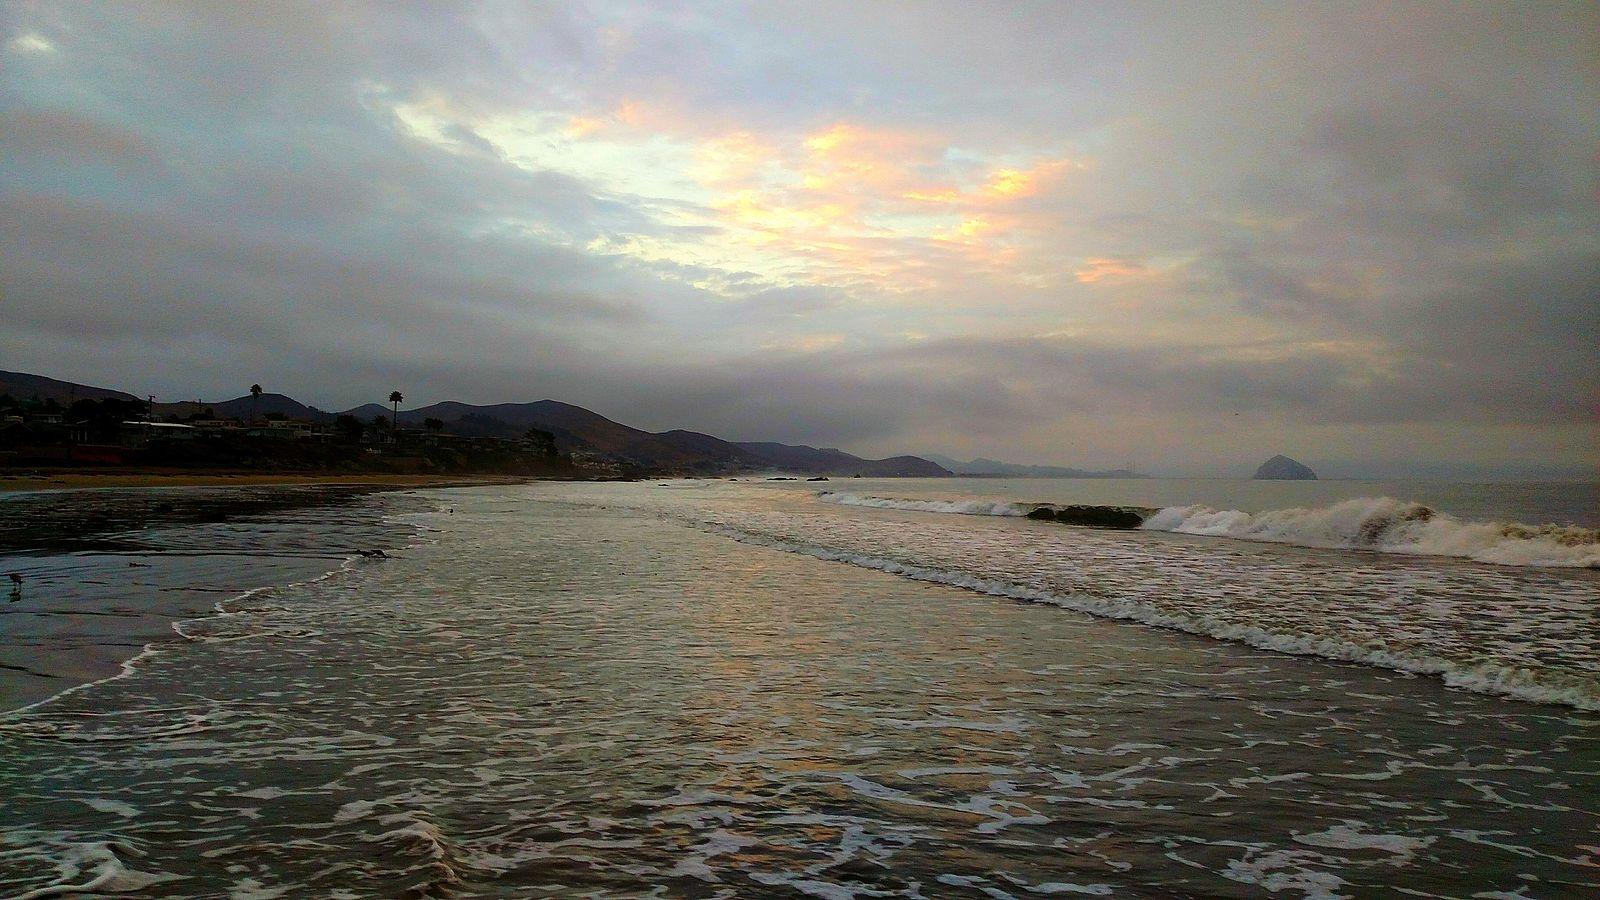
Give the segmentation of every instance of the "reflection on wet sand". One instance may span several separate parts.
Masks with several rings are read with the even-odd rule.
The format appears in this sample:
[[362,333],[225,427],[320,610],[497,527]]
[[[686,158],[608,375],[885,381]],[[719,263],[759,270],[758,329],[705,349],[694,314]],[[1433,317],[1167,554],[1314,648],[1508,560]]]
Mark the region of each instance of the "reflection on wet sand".
[[0,795],[12,799],[0,866],[16,893],[110,875],[169,896],[631,895],[653,890],[663,896],[1333,896],[1514,894],[1567,897],[1594,890],[1595,716],[1450,690],[1433,679],[1264,651],[980,594],[750,545],[638,512],[466,492],[453,494],[456,515],[421,518],[429,541],[321,581],[252,598],[231,615],[192,622],[190,644],[145,658],[134,674],[0,721]]

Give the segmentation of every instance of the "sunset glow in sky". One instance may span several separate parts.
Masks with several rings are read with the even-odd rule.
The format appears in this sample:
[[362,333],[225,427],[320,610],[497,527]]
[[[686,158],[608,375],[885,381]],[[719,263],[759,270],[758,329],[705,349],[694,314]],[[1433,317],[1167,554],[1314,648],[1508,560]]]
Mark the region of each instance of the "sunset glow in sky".
[[733,439],[802,442],[871,454],[934,452],[1055,464],[1234,474],[1279,451],[1349,474],[1428,473],[1441,458],[1489,475],[1536,464],[1571,474],[1596,465],[1600,284],[1600,17],[1591,4],[721,4],[22,4],[0,5],[0,367],[167,396],[233,397],[253,381],[331,410],[403,389],[411,402],[563,399],[646,429],[693,428]]
[[[1056,189],[1084,165],[1052,149],[1021,146],[963,148],[956,136],[844,120],[759,134],[732,124],[698,121],[690,114],[626,98],[612,107],[563,115],[502,110],[479,116],[438,96],[420,102],[397,104],[394,111],[411,135],[445,152],[469,154],[488,149],[530,174],[554,170],[605,188],[647,214],[664,234],[609,236],[568,245],[589,252],[712,270],[690,279],[692,286],[733,299],[767,288],[813,286],[901,294],[952,288],[979,271],[990,277],[1044,279],[1066,275],[1051,245],[1053,217],[1029,210],[1027,200]],[[537,227],[536,217],[507,223],[507,227]],[[1105,260],[1085,260],[1085,271],[1101,271]]]

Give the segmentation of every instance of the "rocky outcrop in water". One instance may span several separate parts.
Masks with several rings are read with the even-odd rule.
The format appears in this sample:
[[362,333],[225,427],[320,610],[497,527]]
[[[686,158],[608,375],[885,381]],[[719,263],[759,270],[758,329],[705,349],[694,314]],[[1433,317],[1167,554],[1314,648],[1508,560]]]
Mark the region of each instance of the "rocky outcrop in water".
[[1259,466],[1252,478],[1259,480],[1317,480],[1316,474],[1308,467],[1297,461],[1282,455],[1276,455]]
[[1070,505],[1061,507],[1039,506],[1028,513],[1027,518],[1038,520],[1054,521],[1062,524],[1121,529],[1132,529],[1140,527],[1145,519],[1153,510],[1134,507],[1079,505]]

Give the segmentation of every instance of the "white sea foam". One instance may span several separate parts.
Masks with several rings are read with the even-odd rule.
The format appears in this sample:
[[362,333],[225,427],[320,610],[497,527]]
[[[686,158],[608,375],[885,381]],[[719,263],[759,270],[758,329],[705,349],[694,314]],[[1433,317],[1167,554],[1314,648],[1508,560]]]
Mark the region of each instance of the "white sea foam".
[[1059,593],[961,572],[916,565],[892,559],[797,543],[735,528],[713,526],[712,530],[742,542],[878,570],[921,581],[946,584],[999,597],[1053,605],[1100,617],[1131,621],[1290,654],[1366,664],[1398,671],[1438,676],[1450,687],[1529,701],[1565,705],[1589,711],[1600,711],[1600,692],[1590,680],[1486,661],[1474,664],[1458,662],[1417,650],[1392,648],[1381,643],[1360,644],[1333,636],[1276,631],[1163,609],[1143,601],[1075,592]]
[[842,505],[889,509],[895,509],[954,514],[1017,517],[1024,517],[1035,507],[1031,504],[1022,504],[999,501],[973,500],[967,501],[923,500],[882,497],[841,492],[822,492],[817,497],[824,502]]
[[[1325,507],[1276,509],[1257,513],[1216,509],[1199,505],[1162,507],[1142,523],[1142,529],[1332,549],[1349,549],[1460,558],[1501,565],[1549,567],[1600,568],[1600,530],[1571,526],[1464,521],[1414,502],[1381,497],[1351,499]],[[817,496],[820,501],[847,506],[983,516],[1025,517],[1040,504],[984,500],[922,500],[825,491]]]
[[[120,663],[118,672],[102,678],[73,685],[42,699],[26,705],[0,711],[0,730],[24,729],[28,726],[13,726],[12,722],[24,720],[25,714],[75,693],[93,688],[99,685],[124,679],[136,673],[141,662],[171,646],[169,641],[154,641],[144,644],[140,652]],[[352,556],[343,561],[339,569],[299,582],[251,588],[213,603],[211,616],[172,621],[169,628],[187,642],[206,642],[186,631],[184,627],[216,618],[232,616],[238,614],[231,608],[233,604],[286,588],[316,583],[346,571],[360,557]]]
[[138,809],[127,803],[113,799],[105,798],[83,798],[82,801],[98,811],[110,813],[127,818],[137,817],[139,813]]
[[1142,525],[1143,529],[1320,547],[1464,558],[1501,565],[1600,568],[1600,530],[1558,525],[1533,526],[1499,523],[1466,522],[1416,503],[1384,497],[1352,499],[1321,508],[1293,508],[1253,513],[1196,506],[1162,508]]
[[272,887],[267,887],[254,878],[246,877],[233,884],[229,900],[273,900],[290,895],[292,888],[286,886]]
[[1399,834],[1363,831],[1367,823],[1352,820],[1331,827],[1321,832],[1294,835],[1294,841],[1311,846],[1335,849],[1374,850],[1392,854],[1398,863],[1409,862],[1416,856],[1417,852],[1431,846],[1437,839],[1432,837],[1415,837]]
[[[216,619],[239,615],[235,607],[249,600],[281,591],[316,584],[346,575],[359,564],[371,561],[356,552],[342,557],[337,567],[306,579],[250,588],[223,598],[214,603],[209,615],[172,621],[169,628],[186,642],[205,643],[210,641],[185,629]],[[120,663],[118,672],[102,678],[69,686],[54,694],[23,706],[0,710],[0,729],[10,730],[10,723],[39,708],[55,702],[66,696],[134,675],[142,661],[171,647],[168,641],[153,641],[145,644],[138,653]],[[407,550],[437,542],[437,538],[427,537],[423,531],[437,531],[411,519],[425,517],[428,513],[411,514],[389,513],[381,517],[384,522],[411,525],[414,529],[411,542],[402,547]]]
[[1282,891],[1293,892],[1309,900],[1338,900],[1350,896],[1340,890],[1347,882],[1326,868],[1333,859],[1321,853],[1296,849],[1281,849],[1263,850],[1258,847],[1247,847],[1244,857],[1230,861],[1222,874],[1226,878],[1243,883],[1257,885],[1274,895]]
[[123,856],[138,858],[145,855],[133,847],[110,841],[75,842],[52,839],[23,852],[49,861],[57,870],[59,879],[56,883],[14,895],[15,900],[37,900],[41,898],[74,896],[94,894],[140,893],[155,885],[178,880],[185,877],[170,873],[137,871],[124,862]]

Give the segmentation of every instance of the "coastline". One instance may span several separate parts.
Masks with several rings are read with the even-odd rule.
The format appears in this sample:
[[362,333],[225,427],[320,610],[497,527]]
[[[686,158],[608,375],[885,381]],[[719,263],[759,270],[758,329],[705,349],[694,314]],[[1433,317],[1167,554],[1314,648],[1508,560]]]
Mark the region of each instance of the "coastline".
[[336,485],[382,489],[431,488],[521,483],[534,480],[535,476],[505,475],[429,475],[386,473],[276,473],[253,471],[214,471],[199,469],[96,470],[33,471],[28,474],[0,474],[0,493],[122,488]]
[[522,482],[522,477],[353,476],[325,477],[278,475],[217,480],[196,472],[109,476],[0,495],[0,566],[21,578],[0,609],[0,714],[118,674],[153,647],[185,639],[176,623],[217,614],[226,602],[327,575],[368,551],[393,550],[408,543],[413,533],[390,518],[396,502],[370,503],[362,498],[414,489],[479,486]]

